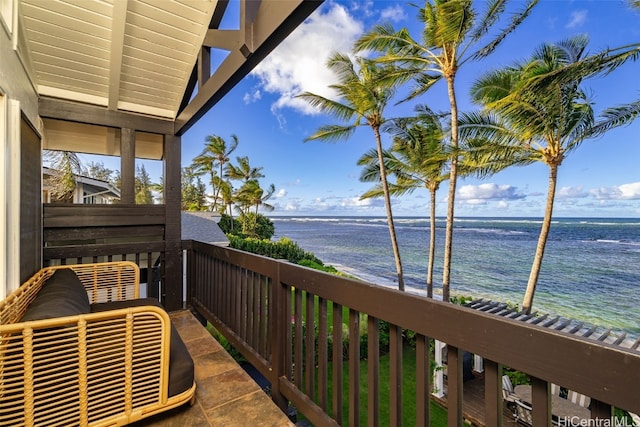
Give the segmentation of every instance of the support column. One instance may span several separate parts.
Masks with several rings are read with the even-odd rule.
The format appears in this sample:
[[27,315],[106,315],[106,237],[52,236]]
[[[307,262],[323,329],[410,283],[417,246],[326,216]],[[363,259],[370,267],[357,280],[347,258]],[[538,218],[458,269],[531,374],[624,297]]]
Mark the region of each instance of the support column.
[[473,371],[474,373],[479,375],[483,373],[484,372],[483,359],[482,357],[478,355],[474,355]]
[[444,376],[443,367],[442,352],[446,345],[443,341],[435,340],[435,362],[436,362],[434,375],[433,380],[433,389],[432,393],[434,396],[442,398],[445,395],[444,390]]
[[170,311],[178,310],[183,308],[182,252],[181,237],[181,137],[173,135],[164,135],[164,180],[165,224],[165,274],[163,284],[163,293],[161,301],[166,309]]
[[121,128],[120,144],[121,166],[121,204],[135,204],[135,130],[130,128]]

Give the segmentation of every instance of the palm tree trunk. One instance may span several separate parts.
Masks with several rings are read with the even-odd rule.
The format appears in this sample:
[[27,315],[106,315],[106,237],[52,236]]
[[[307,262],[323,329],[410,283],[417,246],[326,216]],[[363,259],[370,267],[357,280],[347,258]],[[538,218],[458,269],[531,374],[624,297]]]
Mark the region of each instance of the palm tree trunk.
[[429,253],[428,265],[427,280],[427,297],[432,299],[433,295],[433,269],[435,257],[436,221],[436,189],[430,191],[430,230]]
[[551,224],[555,195],[557,180],[558,164],[551,164],[548,187],[548,192],[544,217],[534,259],[522,305],[523,310],[528,314],[531,312],[532,304],[540,271],[544,254],[546,244]]
[[386,169],[384,165],[383,150],[381,140],[380,132],[378,127],[372,127],[375,135],[380,169],[380,175],[385,201],[385,205],[389,231],[391,240],[392,248],[394,255],[398,279],[398,288],[401,292],[405,290],[402,265],[394,224],[391,206],[389,189],[387,180]]
[[442,285],[443,289],[443,301],[448,302],[450,299],[450,278],[454,217],[454,209],[457,179],[457,166],[458,160],[457,156],[458,140],[458,117],[457,102],[455,92],[453,76],[446,76],[447,86],[451,109],[451,145],[454,151],[451,161],[450,170],[447,214],[445,234],[444,262],[443,271],[443,281]]

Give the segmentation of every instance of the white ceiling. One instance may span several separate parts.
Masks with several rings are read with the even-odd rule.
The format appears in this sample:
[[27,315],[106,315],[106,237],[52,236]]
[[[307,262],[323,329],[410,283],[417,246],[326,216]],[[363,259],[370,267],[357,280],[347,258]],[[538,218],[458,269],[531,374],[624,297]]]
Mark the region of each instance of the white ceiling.
[[29,52],[32,76],[40,95],[94,104],[116,110],[128,111],[175,119],[218,0],[21,0],[20,10]]

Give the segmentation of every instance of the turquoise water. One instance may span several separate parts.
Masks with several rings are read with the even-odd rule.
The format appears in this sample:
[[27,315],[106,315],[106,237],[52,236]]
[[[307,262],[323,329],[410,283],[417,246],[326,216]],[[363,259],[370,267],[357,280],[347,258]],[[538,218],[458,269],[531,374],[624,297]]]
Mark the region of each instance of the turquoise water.
[[[640,332],[640,219],[560,218],[553,221],[533,305],[535,311],[555,314],[635,334]],[[541,225],[540,219],[520,218],[460,218],[455,221],[451,278],[451,293],[521,304],[530,270]],[[326,263],[337,264],[365,280],[394,287],[396,273],[385,218],[359,217],[273,217],[277,239],[284,236],[291,238],[306,250],[314,253]],[[426,218],[396,218],[396,227],[407,286],[421,293],[425,288],[428,252],[429,224]],[[436,227],[437,244],[434,277],[434,293],[440,293],[445,220],[438,219]]]

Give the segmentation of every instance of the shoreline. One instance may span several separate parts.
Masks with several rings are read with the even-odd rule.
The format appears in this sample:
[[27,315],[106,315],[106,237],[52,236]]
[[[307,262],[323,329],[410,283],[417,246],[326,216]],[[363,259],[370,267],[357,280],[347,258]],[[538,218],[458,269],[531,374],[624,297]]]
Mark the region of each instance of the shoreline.
[[[629,339],[640,339],[640,333],[638,333],[591,322],[574,317],[568,317],[556,313],[552,313],[537,310],[533,312],[535,317],[545,316],[551,319],[557,316],[559,321],[564,319],[569,321],[573,324],[584,324],[579,330],[584,333],[589,331],[593,328],[609,331],[614,338],[625,336]],[[342,273],[347,274],[366,283],[391,289],[397,290],[397,285],[393,282],[383,280],[376,276],[344,265],[339,263],[325,263],[325,265],[331,266]],[[501,301],[468,295],[454,294],[453,296],[468,298],[472,301],[481,301],[499,304],[516,305],[508,301]],[[409,286],[405,286],[405,292],[422,297],[427,298],[426,290]],[[434,290],[433,300],[442,301],[442,296]]]

